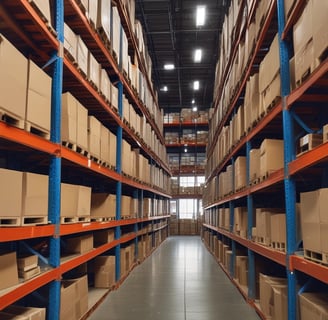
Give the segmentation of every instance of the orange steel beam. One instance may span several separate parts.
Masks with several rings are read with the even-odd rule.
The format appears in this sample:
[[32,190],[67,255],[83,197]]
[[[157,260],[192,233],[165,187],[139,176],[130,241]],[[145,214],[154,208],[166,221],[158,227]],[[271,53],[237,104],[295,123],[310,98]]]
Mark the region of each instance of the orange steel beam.
[[42,226],[34,226],[12,227],[1,227],[0,230],[0,242],[13,241],[28,239],[32,238],[45,237],[54,235],[54,231],[55,231],[54,225],[46,225]]

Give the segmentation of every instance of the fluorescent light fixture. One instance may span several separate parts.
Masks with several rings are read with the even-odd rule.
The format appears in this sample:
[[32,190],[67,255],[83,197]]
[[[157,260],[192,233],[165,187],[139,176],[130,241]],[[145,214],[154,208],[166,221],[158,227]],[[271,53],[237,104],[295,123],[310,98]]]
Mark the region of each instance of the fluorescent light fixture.
[[197,63],[201,62],[202,58],[202,50],[200,49],[196,49],[194,55],[194,62]]
[[194,81],[193,85],[193,89],[195,90],[199,90],[199,81],[197,80],[198,81]]
[[175,68],[174,64],[165,64],[164,67],[165,70],[174,70]]
[[198,106],[196,106],[191,109],[195,112],[198,110],[197,107]]
[[194,104],[195,104],[195,99],[192,99],[191,103]]
[[167,86],[163,86],[160,90],[160,91],[167,92],[168,91],[168,87]]
[[186,154],[188,150],[187,149],[186,147],[184,150],[184,151]]
[[206,7],[202,5],[203,6],[197,6],[196,17],[196,26],[203,26],[205,24],[206,8]]

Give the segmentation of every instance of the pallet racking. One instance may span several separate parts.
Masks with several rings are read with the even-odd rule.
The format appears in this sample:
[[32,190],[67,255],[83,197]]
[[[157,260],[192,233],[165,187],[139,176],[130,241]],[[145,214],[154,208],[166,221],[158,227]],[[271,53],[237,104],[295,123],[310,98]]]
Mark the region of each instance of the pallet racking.
[[[144,197],[152,198],[152,209],[155,210],[154,203],[158,198],[167,201],[170,197],[167,191],[152,185],[122,174],[122,139],[126,139],[133,147],[138,148],[151,164],[163,170],[168,177],[171,173],[166,161],[151,148],[123,119],[123,93],[128,97],[136,112],[146,118],[160,143],[164,146],[164,140],[161,131],[147,107],[138,97],[122,70],[122,66],[117,64],[112,53],[88,20],[78,1],[70,0],[58,0],[53,2],[54,27],[42,16],[31,1],[23,0],[1,2],[1,18],[6,22],[1,29],[18,49],[27,54],[39,65],[44,67],[52,78],[52,101],[50,141],[5,123],[0,122],[0,138],[3,149],[23,156],[20,165],[27,168],[32,165],[43,172],[49,172],[49,206],[48,219],[51,224],[19,227],[1,227],[0,242],[2,247],[14,247],[30,239],[39,240],[45,239],[49,240],[49,257],[44,259],[48,265],[44,272],[32,279],[0,292],[0,310],[31,294],[45,285],[49,285],[49,292],[47,314],[47,319],[59,319],[60,301],[60,281],[63,274],[112,249],[115,250],[116,264],[116,282],[118,286],[122,280],[120,264],[120,246],[127,243],[135,245],[134,256],[138,258],[138,238],[148,233],[151,238],[151,246],[153,250],[167,235],[167,224],[168,212],[162,212],[156,216],[142,217],[142,205]],[[61,138],[61,99],[63,90],[70,90],[79,100],[83,101],[86,108],[116,134],[116,169],[105,167],[85,155],[78,153],[62,145]],[[116,192],[116,218],[111,221],[60,224],[60,188],[62,171],[73,173],[64,178],[69,181],[84,180],[84,184],[93,186],[106,185]],[[72,28],[80,33],[88,48],[107,71],[112,81],[116,83],[119,94],[117,113],[92,84],[88,81],[64,52],[64,20]],[[115,229],[115,240],[111,242],[97,247],[87,253],[76,256],[64,261],[60,258],[60,243],[62,238],[76,234],[87,234],[95,231]],[[144,74],[146,69],[138,50],[137,43],[126,9],[120,1],[116,1],[122,24],[120,31],[122,37],[123,30],[128,36],[130,54],[135,56]],[[121,198],[122,194],[128,194],[139,200],[139,212],[137,218],[121,219]],[[155,102],[156,96],[152,88],[151,80],[146,76],[147,85]],[[99,296],[100,300],[108,290]]]

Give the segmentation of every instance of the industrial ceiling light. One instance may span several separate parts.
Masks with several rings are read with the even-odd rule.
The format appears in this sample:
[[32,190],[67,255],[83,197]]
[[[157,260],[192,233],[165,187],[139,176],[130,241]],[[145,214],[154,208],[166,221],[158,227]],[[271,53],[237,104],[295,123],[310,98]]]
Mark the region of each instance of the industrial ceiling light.
[[198,81],[194,81],[193,85],[193,89],[195,90],[199,90],[199,81],[197,80]]
[[165,70],[174,70],[175,68],[174,64],[165,64],[164,67]]
[[196,24],[197,28],[199,26],[203,26],[205,24],[206,8],[206,7],[202,5],[203,6],[197,6],[196,17]]
[[194,106],[192,109],[194,113],[195,112],[198,110],[197,107],[198,106]]
[[192,99],[191,103],[194,104],[195,104],[195,99]]
[[201,62],[202,58],[202,50],[200,49],[196,49],[194,53],[194,62],[197,63]]
[[168,91],[168,87],[167,86],[163,86],[160,90],[160,91],[167,92]]
[[184,151],[186,154],[188,150],[187,149],[186,147],[184,150]]

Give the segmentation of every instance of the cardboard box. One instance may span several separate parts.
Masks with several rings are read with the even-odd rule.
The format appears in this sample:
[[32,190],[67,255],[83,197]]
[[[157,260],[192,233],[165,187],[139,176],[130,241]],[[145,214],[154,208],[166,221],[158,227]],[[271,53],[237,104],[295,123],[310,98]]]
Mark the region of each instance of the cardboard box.
[[96,232],[94,232],[94,247],[97,247],[111,242],[114,241],[114,229],[108,229],[110,230],[105,229],[107,230],[100,230]]
[[114,110],[118,111],[118,89],[115,85],[111,83],[111,100],[110,98],[111,105],[114,109]]
[[322,144],[323,142],[323,138],[322,134],[317,134],[311,133],[313,134],[308,134],[300,138],[299,145],[299,153],[302,153],[311,150],[316,147]]
[[0,273],[1,275],[0,290],[8,288],[18,284],[19,283],[18,278],[17,261],[16,256],[16,252],[12,252],[10,253],[4,253],[0,254]]
[[88,310],[88,279],[86,274],[85,276],[75,279],[77,295],[76,296],[76,303],[75,301],[77,319],[80,319]]
[[100,159],[108,164],[110,164],[110,142],[109,131],[105,126],[101,125],[101,131],[100,150]]
[[272,320],[288,320],[288,300],[287,289],[287,285],[272,285],[273,295],[273,305],[271,308],[271,312]]
[[35,126],[39,129],[49,133],[50,130],[50,124],[51,102],[51,94],[52,78],[47,75],[43,70],[36,65],[33,61],[29,60],[28,83],[27,101],[26,110],[26,121]]
[[271,209],[263,209],[257,208],[256,211],[256,230],[258,241],[263,244],[269,246],[271,243],[271,218],[272,212],[268,211]]
[[[0,32],[0,67],[1,71],[0,76],[0,109],[6,110],[11,115],[18,119],[25,120],[26,100],[26,95],[28,75],[28,61]],[[13,95],[13,87],[16,93]]]
[[98,5],[100,1],[91,1],[89,0],[88,10],[88,14],[90,21],[95,28],[97,24],[98,12],[99,5]]
[[91,155],[98,159],[100,159],[100,150],[101,130],[101,123],[98,119],[93,116],[88,116],[88,149]]
[[122,195],[121,200],[121,217],[131,216],[132,214],[130,210],[131,210],[131,197]]
[[311,292],[306,292],[299,295],[300,311],[300,320],[325,319],[328,319],[328,312],[327,293]]
[[35,174],[34,173],[24,172],[23,177],[23,185],[22,216],[48,216],[48,182],[49,178],[47,175]]
[[111,288],[115,283],[115,256],[99,256],[94,259],[95,274],[95,288]]
[[286,278],[282,278],[272,277],[260,273],[259,275],[260,297],[260,306],[262,311],[266,317],[271,317],[272,315],[272,311],[273,291],[273,286],[278,285],[282,285],[287,286],[287,280]]
[[115,135],[113,133],[109,131],[109,139],[110,155],[109,153],[110,159],[110,165],[115,168],[116,166],[116,159],[117,143],[117,139]]
[[242,207],[238,207],[234,209],[234,223],[233,232],[245,238],[247,237],[247,223],[248,225],[247,216],[247,208]]
[[94,217],[116,217],[116,195],[109,194],[105,193],[96,193],[91,195],[91,216]]
[[73,61],[77,61],[77,55],[78,41],[78,37],[66,23],[64,23],[64,47],[67,51],[73,60]]
[[87,47],[80,36],[77,36],[77,62],[79,67],[82,72],[86,75],[88,74],[88,49]]
[[312,20],[313,26],[313,38],[314,54],[314,58],[320,60],[315,62],[315,67],[325,57],[324,53],[325,53],[327,49],[328,37],[327,32],[321,32],[325,26],[327,22],[328,16],[328,3],[325,1],[321,3],[313,0],[312,3],[312,11],[313,17],[316,17]]
[[66,240],[66,244],[65,248],[66,252],[70,253],[71,254],[76,254],[74,253],[82,254],[87,252],[93,249],[93,235],[91,234],[84,234],[86,235],[75,237],[67,238]]
[[0,181],[2,182],[0,185],[0,200],[1,204],[0,209],[0,216],[2,219],[8,217],[14,217],[18,218],[21,217],[22,210],[23,188],[22,190],[23,184],[23,172],[11,170],[4,169],[0,168]]
[[248,256],[236,256],[235,267],[234,276],[238,281],[240,285],[247,286],[248,281],[247,277],[248,273]]
[[279,243],[281,244],[282,243],[286,244],[286,215],[284,214],[272,214],[271,217],[271,242]]
[[49,0],[32,0],[32,2],[36,5],[38,9],[41,13],[51,25],[51,18],[50,9]]
[[36,255],[28,255],[24,256],[19,256],[17,259],[17,265],[19,270],[22,271],[28,271],[38,266],[38,256]]
[[117,7],[112,7],[111,14],[111,44],[112,48],[117,60],[118,64],[119,66],[120,64],[120,41],[121,27],[121,23],[120,18]]
[[327,124],[323,126],[323,143],[327,142],[328,138],[328,124]]
[[241,157],[241,156],[237,158],[235,162],[234,173],[234,183],[235,191],[237,191],[246,186],[247,185],[246,176],[246,157]]
[[266,139],[262,142],[260,149],[260,156],[261,154],[260,163],[260,175],[263,176],[269,175],[273,172],[284,167],[284,140]]
[[75,304],[76,296],[76,285],[74,281],[68,280],[62,280],[61,283],[61,288],[60,309],[60,319],[77,319]]
[[98,3],[98,8],[97,17],[96,28],[102,30],[106,36],[109,41],[110,41],[111,37],[111,0],[100,0]]
[[81,148],[82,150],[87,151],[88,151],[88,111],[83,105],[78,102],[77,103],[77,146]]
[[100,65],[96,59],[91,53],[92,52],[88,52],[88,71],[87,75],[89,79],[96,87],[96,88],[100,88],[100,72],[101,70]]
[[111,100],[111,83],[108,75],[105,69],[101,69],[100,72],[100,89],[101,93],[105,96],[106,100],[110,102]]
[[260,149],[251,149],[250,152],[249,156],[250,166],[250,171],[249,175],[250,181],[251,182],[260,177],[260,162],[261,154]]
[[28,320],[46,320],[46,309],[44,308],[24,307],[16,305],[11,305],[2,310],[6,313],[12,314],[14,315],[27,317]]
[[69,143],[76,144],[77,142],[77,124],[78,126],[77,119],[77,101],[74,96],[73,96],[68,92],[67,92],[62,95],[62,108],[61,131],[61,137],[62,141],[67,142],[71,142]]

